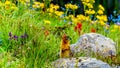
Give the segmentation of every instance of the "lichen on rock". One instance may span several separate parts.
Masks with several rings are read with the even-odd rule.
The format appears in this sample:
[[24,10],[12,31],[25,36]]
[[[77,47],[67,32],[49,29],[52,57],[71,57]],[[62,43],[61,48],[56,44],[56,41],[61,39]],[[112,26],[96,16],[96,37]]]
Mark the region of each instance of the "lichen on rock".
[[101,61],[94,58],[82,57],[78,57],[80,58],[61,58],[53,62],[53,67],[56,68],[112,68],[109,66],[110,65],[106,63]]
[[100,34],[94,33],[89,33],[82,35],[76,43],[71,45],[70,47],[72,54],[74,54],[78,53],[82,51],[87,51],[88,53],[89,55],[91,51],[92,52],[93,52],[98,54],[104,57],[112,56],[116,56],[116,53],[115,42],[113,42],[113,40],[104,36]]

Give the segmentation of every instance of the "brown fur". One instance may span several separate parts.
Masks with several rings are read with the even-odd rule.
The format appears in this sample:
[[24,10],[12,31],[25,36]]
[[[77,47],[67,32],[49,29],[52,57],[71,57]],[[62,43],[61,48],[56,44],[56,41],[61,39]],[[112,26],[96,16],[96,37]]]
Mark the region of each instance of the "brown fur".
[[60,58],[66,58],[70,57],[70,43],[66,35],[63,35],[60,47]]

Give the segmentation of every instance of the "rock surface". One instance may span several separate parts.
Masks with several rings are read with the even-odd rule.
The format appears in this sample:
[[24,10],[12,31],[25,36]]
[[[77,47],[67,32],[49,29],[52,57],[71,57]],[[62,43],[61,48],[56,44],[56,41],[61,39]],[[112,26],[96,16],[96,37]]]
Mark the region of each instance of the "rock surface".
[[100,34],[94,33],[89,33],[82,35],[76,43],[71,45],[70,48],[72,53],[74,54],[78,53],[82,51],[84,51],[88,52],[89,55],[91,51],[92,52],[93,52],[98,54],[104,57],[111,56],[116,56],[116,54],[115,41],[114,43],[112,39],[111,41],[111,39],[104,36]]
[[53,62],[53,67],[56,68],[112,68],[106,63],[101,61],[94,58],[80,57],[78,58],[70,58],[72,59],[68,58],[61,58]]

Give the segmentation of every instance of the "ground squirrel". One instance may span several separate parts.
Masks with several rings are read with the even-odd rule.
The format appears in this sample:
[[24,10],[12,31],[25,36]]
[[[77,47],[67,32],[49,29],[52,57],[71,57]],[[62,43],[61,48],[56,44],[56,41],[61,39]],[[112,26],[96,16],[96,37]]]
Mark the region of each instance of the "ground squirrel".
[[61,44],[60,47],[60,58],[66,58],[70,57],[70,52],[71,54],[70,47],[70,43],[68,35],[67,37],[66,34],[64,34],[62,38]]

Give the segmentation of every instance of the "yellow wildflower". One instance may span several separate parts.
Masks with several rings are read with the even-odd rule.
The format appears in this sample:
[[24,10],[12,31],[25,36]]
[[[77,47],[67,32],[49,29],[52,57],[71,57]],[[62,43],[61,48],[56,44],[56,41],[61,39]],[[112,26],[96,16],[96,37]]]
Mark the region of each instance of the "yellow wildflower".
[[72,21],[75,23],[79,22],[78,21],[78,19],[74,17],[73,19],[72,17]]
[[9,1],[5,1],[5,5],[10,5],[12,3]]
[[54,11],[52,8],[48,8],[47,11],[51,13],[55,12]]
[[95,14],[95,11],[90,9],[88,10],[86,10],[85,13],[88,14]]
[[87,5],[87,3],[85,2],[81,2],[84,4],[82,5]]
[[74,18],[74,15],[70,15],[68,16],[70,19]]
[[86,2],[90,2],[90,0],[86,0]]
[[87,16],[85,17],[86,21],[89,21],[91,19],[89,18],[91,17]]
[[95,3],[95,0],[81,0],[82,2],[91,3]]
[[48,20],[44,20],[44,23],[46,24],[50,24],[52,23]]
[[104,7],[101,5],[99,5],[99,9],[100,9],[104,11]]
[[50,8],[54,7],[54,4],[50,4]]
[[74,4],[75,5],[71,4],[66,4],[65,7],[68,8],[72,9],[73,10],[78,9],[78,6]]
[[90,0],[80,0],[83,2],[90,2]]
[[108,20],[106,15],[104,15],[102,16],[103,20],[103,21],[107,21]]
[[18,0],[20,3],[25,4],[26,1],[24,0]]
[[59,7],[60,6],[56,5],[54,7],[55,10],[59,9]]
[[103,26],[107,25],[103,22],[105,21],[99,21],[102,26]]
[[34,2],[33,7],[34,8],[44,8],[44,4],[39,2]]
[[103,14],[103,10],[98,10],[98,14]]
[[97,15],[96,17],[98,20],[107,21],[107,16],[105,15],[100,15],[102,16]]
[[40,3],[40,7],[43,8],[44,8],[44,3]]
[[36,2],[34,2],[33,7],[34,8],[44,8],[44,3]]
[[87,4],[88,8],[93,8],[93,5],[90,3]]
[[63,13],[64,12],[56,11],[55,10],[55,14],[58,16],[61,16]]
[[34,2],[35,5],[40,5],[40,2]]
[[84,15],[80,14],[81,15],[77,15],[78,20],[82,21],[86,19]]
[[91,14],[95,14],[95,11],[93,10],[92,9]]
[[100,16],[98,15],[95,17],[98,19],[100,19]]
[[114,29],[118,29],[120,27],[118,25],[114,25]]
[[78,9],[78,6],[77,5],[73,5],[71,9],[73,10]]
[[59,9],[59,6],[58,5],[50,4],[50,9],[55,10]]
[[70,7],[71,4],[65,4],[66,9],[67,8],[71,8]]

